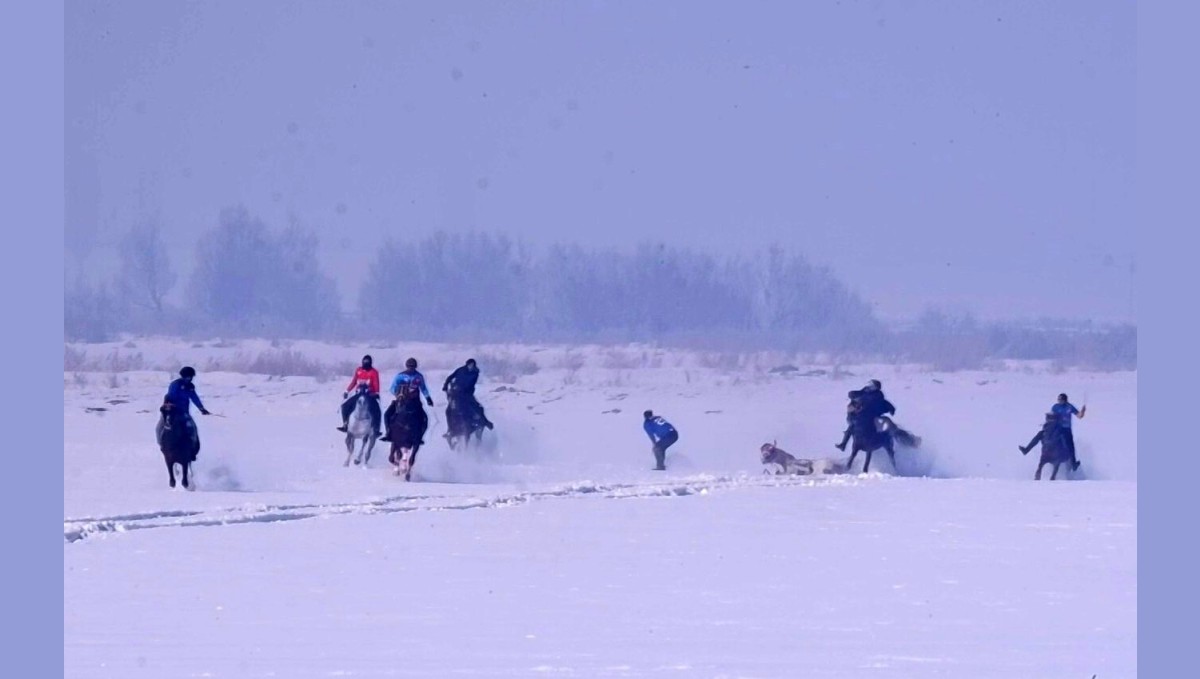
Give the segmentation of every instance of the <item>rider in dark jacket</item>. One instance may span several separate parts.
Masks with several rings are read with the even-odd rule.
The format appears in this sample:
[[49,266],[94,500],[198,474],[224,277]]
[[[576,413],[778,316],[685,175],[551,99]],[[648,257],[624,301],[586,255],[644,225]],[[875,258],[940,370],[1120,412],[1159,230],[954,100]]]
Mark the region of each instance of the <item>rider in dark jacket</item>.
[[495,426],[486,416],[483,408],[475,396],[475,389],[480,373],[475,359],[469,358],[464,365],[457,368],[444,380],[443,391],[447,394],[449,399],[455,400],[460,408],[470,416],[477,416],[487,428],[491,429]]
[[843,440],[834,446],[844,451],[852,433],[855,423],[873,427],[876,419],[884,415],[893,415],[896,411],[894,405],[887,401],[881,389],[881,382],[873,379],[863,389],[850,391],[848,395],[850,401],[847,407],[847,427],[844,433]]

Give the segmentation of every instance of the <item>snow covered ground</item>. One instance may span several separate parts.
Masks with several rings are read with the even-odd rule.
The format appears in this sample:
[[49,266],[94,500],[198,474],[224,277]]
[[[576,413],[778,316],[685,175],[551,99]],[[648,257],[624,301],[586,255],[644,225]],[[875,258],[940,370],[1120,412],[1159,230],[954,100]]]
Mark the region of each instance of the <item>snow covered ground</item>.
[[[70,677],[685,676],[718,677],[1136,677],[1136,373],[1076,373],[1023,364],[986,372],[932,373],[913,366],[833,366],[816,358],[704,355],[644,348],[407,346],[401,349],[255,343],[192,345],[160,340],[69,348],[64,383],[64,490],[65,662]],[[279,377],[231,371],[280,350],[328,364],[351,364],[370,351],[387,379],[407,354],[416,355],[434,386],[470,354],[481,360],[480,398],[497,426],[481,452],[450,452],[442,441],[444,400],[436,389],[428,440],[410,485],[389,474],[382,443],[370,469],[345,468],[336,407],[347,377]],[[843,425],[845,391],[880,378],[901,424],[925,438],[921,451],[901,451],[898,477],[884,456],[874,458],[871,475],[784,479],[762,476],[757,447],[768,440],[801,457],[832,456]],[[171,491],[152,434],[158,404],[172,371],[185,361],[200,369],[196,387],[217,418],[198,418],[203,440],[196,492]],[[1090,407],[1075,429],[1086,481],[1032,482],[1036,458],[1019,454],[1059,391]],[[682,432],[665,472],[656,472],[640,420],[646,407],[667,416]]]

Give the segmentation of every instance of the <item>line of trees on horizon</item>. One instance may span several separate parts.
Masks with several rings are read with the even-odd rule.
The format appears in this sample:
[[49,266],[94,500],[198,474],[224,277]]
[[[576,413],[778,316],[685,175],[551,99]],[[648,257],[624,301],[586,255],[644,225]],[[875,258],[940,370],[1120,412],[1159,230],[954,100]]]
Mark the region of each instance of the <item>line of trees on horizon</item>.
[[801,255],[774,246],[749,256],[716,256],[658,243],[643,243],[631,253],[561,244],[538,251],[503,235],[438,233],[415,239],[386,241],[376,255],[358,295],[356,310],[346,317],[336,283],[319,265],[317,235],[296,225],[274,230],[242,206],[223,208],[213,228],[202,236],[194,253],[195,263],[178,305],[168,301],[179,282],[158,226],[150,222],[132,227],[118,242],[118,269],[113,281],[93,285],[80,280],[67,287],[64,302],[64,335],[70,341],[102,341],[120,334],[163,334],[190,337],[278,337],[349,340],[388,337],[435,341],[659,342],[711,348],[777,349],[936,362],[965,368],[991,358],[1066,359],[1115,368],[1136,368],[1136,328],[1130,325],[1076,329],[1011,323],[980,323],[970,316],[952,316],[933,310],[905,329],[888,328],[875,316],[869,304],[825,268],[813,265]]

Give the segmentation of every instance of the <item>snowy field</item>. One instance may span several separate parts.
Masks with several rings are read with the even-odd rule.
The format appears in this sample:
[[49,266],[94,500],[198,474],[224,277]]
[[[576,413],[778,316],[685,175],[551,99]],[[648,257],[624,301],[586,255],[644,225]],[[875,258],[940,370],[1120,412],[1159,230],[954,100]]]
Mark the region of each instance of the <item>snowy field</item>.
[[[819,357],[697,354],[638,347],[343,347],[300,342],[288,346],[136,340],[133,344],[69,346],[64,375],[64,658],[69,677],[675,676],[679,677],[1136,677],[1137,373],[1081,373],[1022,363],[976,372],[934,373],[917,367],[833,365]],[[381,443],[369,469],[347,468],[336,408],[349,373],[326,379],[319,364],[352,367],[365,351],[373,354],[386,382],[408,354],[419,357],[437,403],[412,484],[390,475]],[[900,450],[898,471],[880,454],[870,475],[788,478],[762,476],[757,448],[769,440],[799,457],[836,456],[847,390],[880,378],[900,424],[924,437],[921,451]],[[203,441],[196,493],[170,489],[153,437],[157,406],[174,371],[185,362],[198,367],[197,391],[217,417],[197,417]],[[1032,481],[1037,456],[1019,454],[1060,390],[1089,410],[1075,431],[1084,473],[1067,482]],[[452,452],[444,445],[443,378],[471,354],[481,361],[480,399],[497,425],[480,451]],[[640,419],[647,407],[663,415],[682,432],[665,472],[656,472]],[[257,364],[310,361],[316,377],[251,374]]]

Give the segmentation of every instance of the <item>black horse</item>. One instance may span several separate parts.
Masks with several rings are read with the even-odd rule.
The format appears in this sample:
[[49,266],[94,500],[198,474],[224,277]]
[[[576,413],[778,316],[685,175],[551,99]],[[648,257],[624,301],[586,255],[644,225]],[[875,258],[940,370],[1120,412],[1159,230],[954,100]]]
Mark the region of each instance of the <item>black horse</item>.
[[462,442],[464,450],[469,444],[473,435],[478,446],[482,441],[483,430],[490,424],[483,415],[482,409],[472,396],[452,395],[448,400],[446,409],[447,429],[445,437],[451,449],[455,448],[458,442]]
[[885,415],[879,418],[857,417],[851,425],[852,451],[846,466],[851,469],[856,456],[861,451],[867,452],[862,473],[868,473],[874,451],[883,448],[887,453],[895,470],[896,463],[894,446],[896,442],[912,448],[918,448],[921,442],[920,438],[901,428]]
[[1023,454],[1027,454],[1036,444],[1041,443],[1041,455],[1035,474],[1035,480],[1040,480],[1044,466],[1048,464],[1053,465],[1050,481],[1056,480],[1061,465],[1072,460],[1071,452],[1066,443],[1065,437],[1058,425],[1057,419],[1052,413],[1048,413],[1042,429],[1033,437],[1028,446],[1018,446]]
[[169,408],[160,408],[161,417],[156,428],[156,436],[169,473],[169,487],[176,488],[175,464],[181,466],[181,481],[183,487],[190,490],[194,489],[194,483],[190,483],[190,466],[197,458],[200,447],[199,436],[192,431],[195,425],[186,415],[174,415]]
[[406,481],[411,481],[411,472],[428,426],[428,417],[424,410],[419,396],[415,390],[398,398],[392,417],[387,424],[390,432],[390,447],[389,462],[394,465],[396,475],[404,475]]

